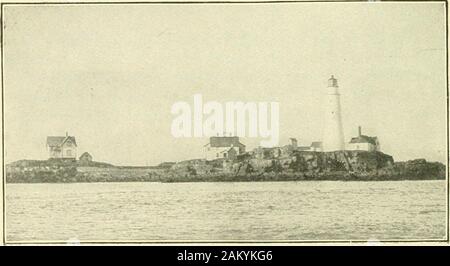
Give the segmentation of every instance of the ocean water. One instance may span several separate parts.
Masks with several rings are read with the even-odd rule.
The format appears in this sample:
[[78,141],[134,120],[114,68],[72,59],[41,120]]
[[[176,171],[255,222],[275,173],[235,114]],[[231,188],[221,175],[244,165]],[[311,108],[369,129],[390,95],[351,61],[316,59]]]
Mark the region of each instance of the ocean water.
[[86,183],[64,184],[6,184],[6,241],[127,241],[158,240],[162,241],[181,240],[213,241],[222,240],[361,240],[444,239],[446,235],[446,181],[345,182],[331,181],[313,181],[309,182],[250,182],[228,183]]

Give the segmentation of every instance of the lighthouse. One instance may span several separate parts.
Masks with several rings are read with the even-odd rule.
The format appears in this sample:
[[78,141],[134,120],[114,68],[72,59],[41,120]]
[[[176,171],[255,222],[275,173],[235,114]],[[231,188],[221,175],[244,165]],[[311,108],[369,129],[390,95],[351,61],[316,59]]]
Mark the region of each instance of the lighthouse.
[[340,97],[337,79],[332,75],[328,81],[328,85],[326,89],[325,102],[324,106],[325,110],[324,122],[323,143],[323,151],[335,151],[344,150],[344,138],[342,121],[340,101]]

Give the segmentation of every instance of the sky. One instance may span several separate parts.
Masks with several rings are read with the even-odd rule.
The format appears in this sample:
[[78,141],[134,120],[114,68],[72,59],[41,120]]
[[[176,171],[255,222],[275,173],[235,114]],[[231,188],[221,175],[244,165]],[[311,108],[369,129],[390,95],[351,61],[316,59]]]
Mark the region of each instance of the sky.
[[[76,137],[79,155],[87,150],[96,160],[121,165],[154,165],[164,161],[176,161],[203,157],[202,148],[208,138],[174,138],[170,130],[174,117],[170,109],[175,102],[184,101],[192,105],[194,94],[201,94],[204,101],[278,102],[280,110],[280,145],[285,145],[291,137],[296,137],[301,145],[308,145],[313,141],[320,141],[323,127],[323,102],[328,79],[332,74],[339,80],[345,140],[357,135],[357,126],[362,125],[363,134],[378,137],[383,151],[398,161],[420,158],[444,162],[446,155],[446,88],[445,3],[326,3],[156,5],[114,5],[4,6],[4,104],[5,158],[7,163],[21,159],[47,159],[46,137],[68,133]],[[258,146],[260,138],[242,138],[249,150]]]

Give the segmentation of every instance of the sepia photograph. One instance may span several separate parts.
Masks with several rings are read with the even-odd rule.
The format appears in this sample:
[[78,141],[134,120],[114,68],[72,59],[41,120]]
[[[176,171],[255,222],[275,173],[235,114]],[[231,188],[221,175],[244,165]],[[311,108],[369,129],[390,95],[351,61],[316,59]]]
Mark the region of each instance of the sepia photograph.
[[[312,244],[322,245],[355,244],[366,245],[419,244],[446,245],[449,240],[448,119],[447,6],[445,1],[385,2],[381,1],[341,2],[308,1],[232,2],[91,2],[26,3],[1,1],[2,155],[3,244],[81,245],[86,244],[270,244],[287,245]],[[182,260],[191,255],[182,253]]]

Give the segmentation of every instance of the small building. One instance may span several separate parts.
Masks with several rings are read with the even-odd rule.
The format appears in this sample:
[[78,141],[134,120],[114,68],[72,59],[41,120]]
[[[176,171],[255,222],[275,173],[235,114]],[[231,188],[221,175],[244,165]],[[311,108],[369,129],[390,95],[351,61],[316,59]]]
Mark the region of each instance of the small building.
[[313,151],[319,152],[323,151],[322,142],[316,141],[317,142],[312,142],[310,146],[310,149],[308,150]]
[[371,151],[380,151],[380,145],[377,137],[373,137],[362,135],[361,125],[358,128],[358,136],[351,139],[348,145],[347,150]]
[[300,146],[296,149],[299,151],[310,151],[321,152],[322,150],[322,142],[316,142],[318,141],[310,143],[310,146]]
[[235,136],[227,137],[222,137],[219,136],[215,137],[210,137],[209,143],[207,143],[204,147],[205,160],[212,160],[222,158],[234,160],[238,155],[245,153],[245,145],[239,142],[239,137]]
[[236,159],[237,155],[238,155],[238,151],[234,147],[230,147],[230,148],[224,150],[220,152],[219,157],[220,158],[226,158],[230,160],[232,160]]
[[84,152],[79,158],[80,163],[81,162],[84,162],[89,163],[87,162],[92,162],[93,158],[88,152]]
[[51,159],[76,159],[77,155],[77,144],[74,136],[69,136],[66,131],[66,136],[48,136],[46,142],[50,160]]
[[293,138],[290,138],[290,144],[286,145],[281,148],[281,151],[282,155],[290,155],[295,151],[315,151],[319,152],[322,151],[322,142],[313,142],[308,146],[299,146],[298,143],[297,139]]

